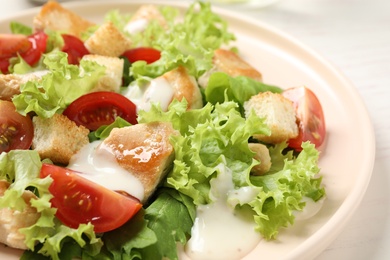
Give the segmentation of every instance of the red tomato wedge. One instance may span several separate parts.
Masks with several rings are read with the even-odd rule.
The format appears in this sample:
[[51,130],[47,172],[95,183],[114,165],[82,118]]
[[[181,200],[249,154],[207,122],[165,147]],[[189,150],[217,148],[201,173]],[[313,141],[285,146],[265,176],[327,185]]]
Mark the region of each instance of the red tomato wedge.
[[302,150],[301,146],[302,142],[309,141],[314,144],[316,148],[320,147],[323,143],[325,139],[326,135],[326,128],[324,116],[321,104],[315,94],[309,89],[305,87],[298,87],[285,90],[282,94],[293,102],[296,112],[298,120],[299,131],[299,135],[295,138],[288,141],[289,147],[293,148],[298,151]]
[[154,62],[160,59],[161,55],[160,51],[150,47],[139,47],[137,48],[131,49],[124,52],[121,56],[123,56],[127,58],[131,63],[141,60],[145,61],[149,64]]
[[89,54],[89,52],[86,48],[83,42],[78,38],[72,35],[64,34],[63,33],[62,37],[64,41],[64,45],[62,49],[62,51],[67,53],[68,55],[68,60],[69,64],[73,64],[78,65],[80,61],[81,58],[85,55]]
[[46,49],[48,36],[43,32],[38,32],[27,37],[28,44],[22,36],[17,36],[15,40],[15,35],[2,35],[0,41],[1,45],[10,46],[5,48],[1,47],[2,56],[0,54],[0,69],[2,73],[8,73],[8,68],[10,64],[10,59],[17,56],[18,53],[30,66],[34,65],[40,60],[42,53],[44,53]]
[[18,52],[23,53],[27,51],[27,50],[31,48],[31,43],[28,38],[27,36],[19,34],[0,34],[0,58],[5,57],[13,56],[14,55]]
[[120,194],[114,191],[110,190],[83,177],[78,173],[72,170],[49,164],[43,164],[40,173],[40,177],[44,178],[50,175],[53,180],[49,190],[54,197],[51,200],[52,206],[57,208],[56,216],[63,224],[72,228],[78,228],[79,224],[86,224],[90,222],[94,225],[94,232],[101,233],[113,230],[121,226],[128,221],[140,210],[142,206],[138,200],[134,198]]
[[78,125],[82,125],[93,131],[104,125],[108,125],[114,122],[116,117],[119,116],[132,124],[137,124],[136,106],[128,99],[122,95],[114,92],[108,92],[103,91],[99,92],[95,92],[84,95],[77,99],[69,105],[63,113],[66,116]]
[[9,101],[2,101],[1,99],[0,104],[0,152],[7,152],[11,150],[18,149],[29,149],[32,143],[34,133],[32,121],[30,117],[21,115],[17,112],[13,103]]

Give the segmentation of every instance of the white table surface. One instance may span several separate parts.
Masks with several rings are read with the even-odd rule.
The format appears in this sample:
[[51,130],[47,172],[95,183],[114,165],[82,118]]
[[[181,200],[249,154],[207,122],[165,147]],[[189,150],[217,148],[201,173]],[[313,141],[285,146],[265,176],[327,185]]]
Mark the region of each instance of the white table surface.
[[[362,202],[354,215],[339,237],[319,256],[317,260],[341,259],[345,260],[352,259],[356,260],[375,259],[390,259],[390,121],[390,0],[282,0],[276,4],[263,8],[235,9],[238,11],[261,20],[288,33],[316,51],[331,62],[339,69],[352,81],[365,102],[375,129],[376,139],[376,157],[374,169],[371,181]],[[0,0],[0,18],[19,11],[36,6],[27,0]]]

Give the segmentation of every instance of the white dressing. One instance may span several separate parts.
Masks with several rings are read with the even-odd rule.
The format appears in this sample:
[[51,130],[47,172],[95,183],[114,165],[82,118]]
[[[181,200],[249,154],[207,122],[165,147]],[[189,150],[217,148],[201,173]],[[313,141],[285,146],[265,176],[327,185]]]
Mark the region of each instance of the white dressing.
[[302,201],[306,203],[306,204],[302,211],[294,211],[293,213],[295,217],[295,220],[298,221],[306,220],[311,218],[319,212],[322,207],[325,197],[316,202],[311,199],[312,198],[306,197],[304,197],[303,196]]
[[[255,248],[261,239],[261,234],[255,231],[255,225],[252,212],[247,212],[243,210],[238,211],[233,209],[227,202],[228,198],[228,194],[235,190],[232,181],[232,176],[230,170],[221,164],[220,167],[221,169],[218,177],[211,181],[213,203],[206,205],[202,205],[197,208],[197,214],[194,225],[192,229],[192,235],[185,248],[185,252],[192,260],[209,259],[240,259],[246,255]],[[239,195],[243,191],[238,191]],[[249,194],[243,194],[244,197]]]
[[131,21],[124,27],[124,31],[129,32],[127,33],[133,34],[138,33],[144,31],[147,27],[149,23],[150,22],[146,19],[136,19],[138,20]]
[[147,84],[142,86],[136,85],[132,85],[127,88],[122,94],[132,101],[137,107],[137,111],[142,110],[149,111],[152,103],[159,103],[163,111],[167,110],[169,105],[172,100],[174,95],[174,91],[172,87],[167,80],[163,77],[159,77],[152,80]]
[[101,141],[95,141],[85,146],[76,154],[71,159],[68,168],[83,173],[82,176],[109,189],[117,191],[124,191],[142,201],[144,196],[144,189],[142,183],[130,173],[118,165],[114,156],[102,143]]

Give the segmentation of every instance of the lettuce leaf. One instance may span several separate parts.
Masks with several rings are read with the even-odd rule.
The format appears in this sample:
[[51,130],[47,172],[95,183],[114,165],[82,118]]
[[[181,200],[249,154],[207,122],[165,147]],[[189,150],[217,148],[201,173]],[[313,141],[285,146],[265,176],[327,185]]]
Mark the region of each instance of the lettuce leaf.
[[131,36],[132,40],[136,45],[149,46],[153,47],[161,51],[161,58],[156,62],[149,64],[143,61],[138,61],[133,64],[130,71],[132,76],[137,79],[141,77],[149,77],[154,78],[179,66],[183,66],[188,70],[189,74],[198,77],[212,67],[212,58],[214,50],[235,39],[234,35],[228,31],[226,22],[219,16],[212,12],[210,3],[200,2],[196,2],[190,6],[184,16],[184,21],[174,23],[175,14],[167,9],[161,12],[164,14],[169,25],[168,29],[163,27],[156,22],[151,22],[147,29],[143,32],[135,34]]
[[[22,228],[18,231],[25,235],[25,243],[30,250],[35,250],[39,253],[48,256],[52,259],[59,259],[59,253],[61,252],[64,241],[72,240],[91,254],[96,254],[100,251],[101,241],[96,236],[91,225],[80,225],[78,229],[71,229],[61,224],[55,217],[56,210],[51,207],[50,200],[52,196],[48,189],[53,179],[49,177],[43,179],[39,178],[40,169],[42,165],[38,153],[32,150],[14,150],[0,155],[0,179],[6,180],[11,183],[10,187],[5,191],[4,195],[0,197],[0,208],[10,208],[14,210],[22,211],[27,206],[22,196],[25,190],[31,190],[38,196],[30,201],[31,206],[36,208],[40,216],[36,223],[28,227]],[[42,245],[36,247],[38,242]]]
[[228,199],[229,203],[238,210],[242,207],[250,207],[259,232],[267,239],[272,239],[276,237],[280,229],[294,222],[293,210],[303,210],[304,204],[301,199],[305,196],[309,197],[316,201],[325,195],[325,191],[321,186],[321,178],[316,177],[319,172],[318,163],[319,152],[309,143],[303,143],[303,150],[297,157],[291,152],[285,152],[287,147],[286,143],[270,146],[270,155],[272,159],[272,166],[270,172],[263,176],[250,176],[250,169],[258,163],[253,159],[253,153],[248,147],[248,140],[255,133],[269,134],[269,130],[262,119],[251,113],[248,119],[244,119],[237,110],[238,104],[232,101],[214,105],[208,103],[204,108],[190,111],[185,110],[185,102],[173,102],[167,112],[163,112],[155,105],[148,113],[140,111],[139,122],[162,121],[171,121],[175,129],[180,131],[182,135],[170,137],[175,150],[174,168],[168,175],[165,186],[172,187],[193,199],[196,205],[211,203],[214,199],[210,197],[211,192],[210,181],[221,172],[220,164],[224,164],[232,174],[232,180],[236,189],[249,188],[254,191],[254,197],[244,202],[232,197]]
[[54,115],[54,113],[61,113],[69,104],[82,95],[88,93],[96,84],[100,77],[104,75],[105,67],[101,66],[94,62],[85,60],[80,60],[80,66],[72,65],[68,65],[67,54],[59,51],[54,51],[44,55],[43,63],[45,67],[50,72],[43,76],[41,80],[31,81],[21,85],[21,93],[13,98],[13,102],[19,113],[25,115],[30,112],[34,112],[41,117],[48,118]]
[[252,79],[247,77],[243,76],[232,77],[225,73],[221,72],[216,72],[211,75],[209,79],[208,84],[205,90],[205,100],[213,104],[219,103],[223,103],[225,100],[230,101],[234,101],[238,103],[241,109],[245,101],[249,100],[252,96],[262,92],[270,91],[276,93],[281,93],[282,89],[276,86],[266,84]]
[[20,34],[27,35],[27,36],[32,34],[33,33],[33,29],[29,26],[23,24],[15,21],[11,21],[10,24],[10,29],[13,34]]

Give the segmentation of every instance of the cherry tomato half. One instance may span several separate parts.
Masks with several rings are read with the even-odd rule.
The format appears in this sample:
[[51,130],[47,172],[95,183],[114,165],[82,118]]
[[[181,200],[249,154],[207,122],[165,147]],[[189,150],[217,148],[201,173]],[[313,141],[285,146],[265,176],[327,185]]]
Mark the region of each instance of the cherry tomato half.
[[67,53],[68,55],[68,63],[78,65],[80,61],[81,58],[85,55],[89,54],[89,52],[86,48],[83,42],[78,38],[72,35],[64,34],[63,33],[62,37],[64,41],[64,45],[62,49],[62,51]]
[[73,121],[78,125],[82,125],[93,131],[104,125],[108,125],[114,122],[116,117],[119,116],[125,120],[132,124],[137,124],[136,106],[128,99],[122,95],[114,92],[108,92],[102,91],[100,92],[95,92],[84,95],[72,102],[65,110],[63,114]]
[[46,49],[48,36],[43,32],[38,32],[25,38],[28,40],[29,44],[26,43],[25,39],[21,36],[15,37],[20,39],[16,42],[14,35],[1,35],[0,40],[1,45],[7,45],[12,46],[6,48],[2,47],[1,50],[2,54],[0,57],[0,69],[2,73],[9,73],[8,69],[10,64],[10,59],[17,56],[17,53],[31,66],[35,65],[40,59],[42,54]]
[[0,152],[7,152],[14,149],[29,149],[32,143],[34,133],[32,121],[29,116],[23,116],[17,112],[13,103],[9,101],[2,101],[1,99],[0,104]]
[[161,55],[160,51],[150,47],[139,47],[137,48],[131,49],[124,52],[121,56],[123,56],[127,58],[131,63],[141,60],[145,61],[149,64],[154,62],[160,59]]
[[282,94],[293,102],[296,112],[298,120],[299,130],[299,135],[295,138],[288,141],[289,147],[293,148],[298,151],[302,150],[301,146],[302,142],[309,141],[314,144],[317,148],[321,146],[324,141],[326,134],[326,128],[324,116],[321,104],[315,94],[309,89],[305,87],[297,87],[285,90]]
[[139,201],[134,198],[120,194],[114,191],[110,190],[83,177],[78,173],[72,170],[49,164],[43,164],[40,173],[40,177],[44,178],[50,175],[53,180],[49,190],[54,197],[51,200],[52,206],[57,208],[56,216],[63,224],[72,228],[78,228],[79,224],[86,224],[90,222],[94,225],[94,232],[101,233],[116,229],[121,226],[129,220],[139,211],[142,206]]

